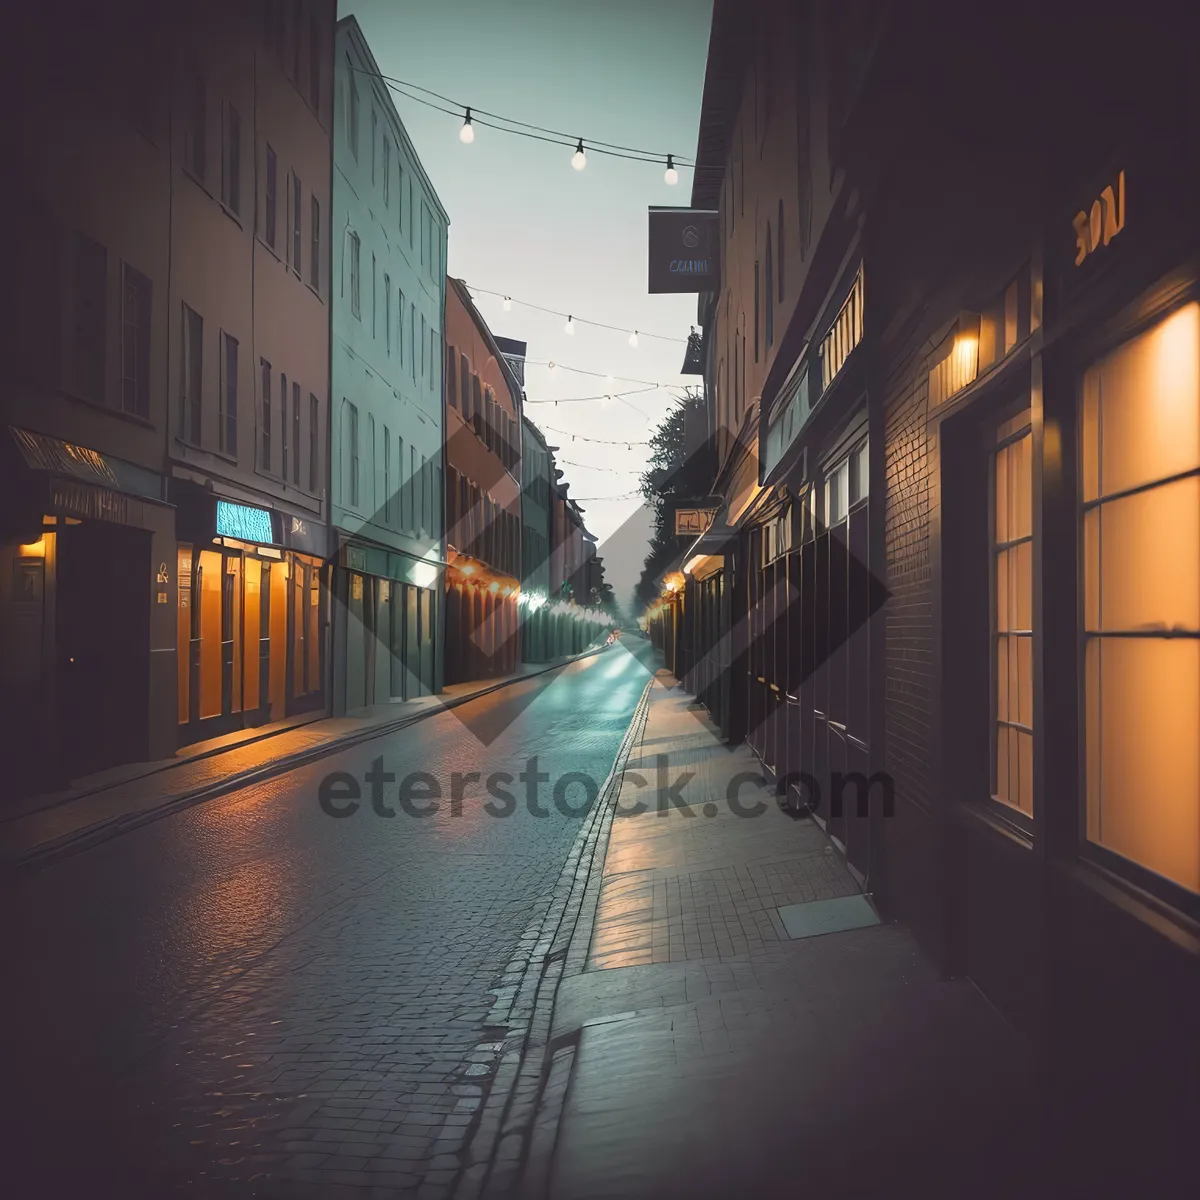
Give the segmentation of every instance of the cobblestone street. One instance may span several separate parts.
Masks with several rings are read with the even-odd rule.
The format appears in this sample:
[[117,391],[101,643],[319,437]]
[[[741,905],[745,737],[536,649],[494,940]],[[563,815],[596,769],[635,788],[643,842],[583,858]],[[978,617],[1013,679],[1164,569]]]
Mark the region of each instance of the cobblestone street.
[[[553,899],[555,884],[583,822],[556,810],[553,787],[572,771],[603,784],[647,680],[648,645],[639,642],[515,685],[254,787],[178,812],[70,858],[9,880],[5,891],[8,1028],[22,1032],[6,1049],[6,1122],[19,1195],[47,1194],[88,1178],[88,1194],[300,1195],[447,1194],[459,1175],[461,1149],[502,1055],[523,1036],[520,1027],[488,1025],[496,1003],[517,988],[512,968]],[[394,818],[374,814],[367,774],[378,757],[396,778],[427,771],[444,797],[433,815],[417,818],[400,810],[397,781],[383,784]],[[517,777],[536,755],[544,817],[527,812],[525,782],[510,782],[516,810],[505,820],[484,813],[485,783],[493,771]],[[355,814],[334,820],[317,803],[322,779],[334,772],[353,774],[362,791]],[[413,808],[425,808],[430,780],[415,784]],[[582,809],[582,782],[561,794]]]

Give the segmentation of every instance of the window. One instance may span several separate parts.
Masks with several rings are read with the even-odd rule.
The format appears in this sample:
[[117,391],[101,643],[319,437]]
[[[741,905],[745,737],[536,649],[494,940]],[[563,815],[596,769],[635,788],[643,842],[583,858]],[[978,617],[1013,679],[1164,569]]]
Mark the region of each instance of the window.
[[409,500],[409,530],[415,533],[419,526],[417,511],[417,489],[419,482],[417,472],[417,450],[410,442],[410,470],[408,482]]
[[414,383],[417,377],[416,373],[417,355],[415,305],[410,304],[410,355],[411,375]]
[[376,327],[377,305],[377,261],[375,253],[373,251],[372,256],[372,336],[373,340],[377,335]]
[[240,135],[241,131],[240,114],[232,105],[226,105],[223,136],[222,173],[222,202],[235,214],[240,214],[240,162],[241,156]]
[[219,402],[219,448],[228,455],[237,456],[237,425],[238,341],[223,330],[221,336]]
[[426,353],[426,321],[423,314],[421,320],[421,374],[424,378],[427,370]]
[[266,244],[272,248],[276,249],[277,191],[277,157],[271,146],[267,144],[266,155],[264,221],[264,232]]
[[383,154],[382,168],[383,178],[383,195],[385,207],[390,206],[390,179],[391,175],[390,162],[390,141],[385,135],[382,148]]
[[398,156],[398,228],[402,233],[404,229],[404,216],[405,212],[404,201],[405,175],[402,161],[400,161]]
[[204,181],[206,167],[206,140],[207,136],[206,113],[207,98],[205,82],[202,74],[196,69],[185,85],[187,89],[184,108],[184,163],[187,170],[199,180]]
[[384,425],[383,434],[383,453],[384,497],[383,514],[384,522],[390,524],[392,517],[392,502],[390,460],[390,432],[386,424]]
[[203,322],[199,316],[184,303],[181,372],[181,436],[198,446],[201,441],[201,411]]
[[359,98],[358,90],[353,78],[353,66],[348,67],[350,73],[349,86],[348,120],[349,124],[348,133],[348,138],[352,154],[357,161],[358,156]]
[[288,452],[289,448],[288,427],[289,423],[288,416],[288,382],[285,374],[281,374],[281,387],[280,391],[281,403],[280,409],[281,455],[281,477],[286,481],[288,473]]
[[399,437],[398,444],[397,469],[401,477],[397,491],[397,510],[398,524],[401,529],[407,529],[406,519],[405,486],[403,477],[404,469],[404,439]]
[[784,206],[781,198],[778,204],[777,229],[777,267],[776,271],[778,294],[777,299],[781,304],[784,298]]
[[143,417],[149,417],[150,326],[152,291],[150,281],[127,264],[123,264],[122,293],[121,405],[124,412]]
[[293,458],[293,483],[298,487],[300,482],[300,454],[301,432],[301,386],[293,381],[292,390],[292,436]]
[[311,13],[310,20],[309,49],[310,53],[309,76],[309,94],[312,108],[319,113],[321,92],[322,41],[321,32],[321,27],[316,14]]
[[384,278],[385,312],[385,346],[386,352],[390,357],[392,346],[391,306],[390,301],[391,291],[390,276],[385,271]]
[[319,401],[315,394],[310,393],[309,400],[310,419],[309,430],[309,469],[310,491],[315,494],[319,492],[320,488],[319,457]]
[[429,519],[431,515],[431,505],[428,501],[432,482],[426,456],[422,455],[421,460],[420,489],[421,499],[420,522],[420,535],[423,536],[430,531],[432,523]]
[[992,797],[1031,818],[1033,814],[1032,553],[1032,436],[1028,409],[999,426],[992,462],[992,500],[994,515],[992,538],[992,604],[994,736],[992,760]]
[[430,355],[429,386],[431,392],[436,390],[435,386],[435,382],[437,374],[437,364],[439,360],[436,331],[431,328],[429,332],[430,344]]
[[98,403],[105,401],[107,325],[107,253],[104,247],[82,234],[76,234],[74,247],[73,332],[74,358],[74,385],[79,394]]
[[765,260],[765,344],[768,349],[773,345],[774,284],[773,275],[774,266],[773,262],[771,229],[768,224],[766,237]]
[[457,407],[458,401],[456,379],[456,351],[454,347],[448,346],[446,354],[446,394],[451,407]]
[[422,200],[421,213],[421,231],[420,254],[420,262],[423,267],[427,264],[427,245],[428,223],[428,215],[425,203]]
[[1084,374],[1082,400],[1082,526],[1084,571],[1086,826],[1087,841],[1194,894],[1200,891],[1200,581],[1200,306],[1193,301],[1096,362]]
[[371,117],[371,151],[370,155],[371,167],[371,181],[374,185],[376,181],[376,147],[378,140],[378,117],[374,106],[372,106]]
[[759,344],[760,298],[760,275],[759,262],[756,261],[754,267],[754,301],[753,308],[754,330],[753,334],[754,360],[757,364],[760,355]]
[[409,235],[410,249],[414,247],[414,221],[413,217],[414,209],[413,183],[411,173],[408,180],[408,200],[409,222]]
[[261,385],[260,464],[262,470],[270,472],[272,461],[271,428],[272,366],[266,359],[260,359]]
[[402,290],[398,290],[398,305],[397,344],[399,361],[402,367],[404,363],[404,344],[403,315],[405,308],[404,294]]
[[319,201],[315,195],[311,198],[310,267],[310,283],[313,289],[319,293],[320,287],[320,206]]
[[292,219],[293,223],[292,236],[292,267],[297,276],[301,277],[301,237],[302,233],[301,210],[301,179],[293,172],[292,179]]
[[359,503],[359,456],[358,433],[358,408],[353,404],[348,404],[349,431],[348,436],[350,460],[350,505],[356,507]]
[[461,405],[461,410],[464,420],[469,420],[470,398],[469,386],[470,378],[470,365],[466,354],[461,354],[460,359],[460,371],[459,378]]
[[352,315],[356,318],[361,319],[360,289],[360,240],[357,234],[352,232],[350,236],[350,275],[351,307]]
[[293,0],[292,9],[293,13],[292,20],[293,47],[292,70],[293,81],[299,86],[300,77],[301,51],[302,5],[301,0]]

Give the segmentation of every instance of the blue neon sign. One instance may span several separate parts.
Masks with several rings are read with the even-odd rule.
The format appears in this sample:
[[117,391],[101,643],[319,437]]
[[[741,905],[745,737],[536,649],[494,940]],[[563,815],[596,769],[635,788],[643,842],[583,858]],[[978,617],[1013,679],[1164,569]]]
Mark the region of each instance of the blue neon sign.
[[217,535],[235,538],[244,541],[270,544],[274,542],[271,516],[270,511],[219,500],[217,504],[216,525]]

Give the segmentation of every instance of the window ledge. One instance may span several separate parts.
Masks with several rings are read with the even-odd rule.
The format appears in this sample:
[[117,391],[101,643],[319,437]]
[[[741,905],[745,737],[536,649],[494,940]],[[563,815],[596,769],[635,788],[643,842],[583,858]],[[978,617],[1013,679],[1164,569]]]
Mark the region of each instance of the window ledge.
[[109,404],[101,400],[96,400],[77,391],[68,386],[60,388],[62,395],[66,398],[85,405],[92,409],[146,429],[155,429],[156,425],[150,418],[128,412],[123,409]]
[[953,806],[954,817],[965,826],[972,826],[987,830],[1004,838],[1017,847],[1032,851],[1034,844],[1032,833],[1022,828],[1005,814],[997,811],[991,804],[979,803],[958,803]]
[[1200,921],[1099,863],[1082,858],[1055,863],[1054,868],[1061,876],[1114,905],[1135,920],[1147,926],[1188,954],[1200,958]]
[[243,219],[241,215],[227,203],[222,199],[217,200],[227,217],[237,225],[239,229],[244,230],[245,228]]

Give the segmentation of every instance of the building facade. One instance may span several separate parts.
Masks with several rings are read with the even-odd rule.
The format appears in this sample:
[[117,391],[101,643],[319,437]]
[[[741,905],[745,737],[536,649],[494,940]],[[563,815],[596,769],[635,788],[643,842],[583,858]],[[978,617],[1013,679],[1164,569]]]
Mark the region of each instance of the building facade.
[[[127,761],[167,757],[175,751],[175,524],[163,476],[169,399],[168,350],[172,159],[168,62],[172,46],[165,23],[147,22],[128,36],[102,19],[68,22],[53,2],[25,16],[12,33],[14,89],[25,109],[14,129],[11,200],[22,220],[5,286],[8,311],[0,452],[0,714],[5,730],[0,767],[14,792],[55,790],[72,777]],[[136,93],[120,81],[138,78]]]
[[173,74],[171,268],[168,298],[168,467],[179,545],[171,577],[176,583],[179,740],[193,741],[325,705],[327,598],[323,573],[327,546],[330,246],[333,5],[322,1],[290,6],[199,5],[188,23],[171,14],[180,59]]
[[314,0],[293,6],[178,5],[163,14],[117,3],[88,18],[50,3],[22,24],[20,62],[28,111],[18,152],[30,226],[15,276],[22,290],[6,397],[4,449],[16,537],[6,539],[5,604],[4,694],[15,722],[28,724],[56,774],[77,775],[125,761],[168,757],[177,746],[324,704],[325,463],[327,454],[329,182],[333,4]]
[[[1072,22],[1028,4],[987,28],[958,5],[715,4],[692,205],[719,210],[722,291],[700,299],[720,510],[685,562],[681,600],[658,605],[682,623],[688,680],[730,739],[749,742],[784,801],[822,823],[863,887],[886,912],[904,919],[945,973],[971,977],[1038,1053],[1052,1102],[1037,1131],[1098,1179],[1117,1168],[1145,1184],[1185,1163],[1199,1067],[1190,1018],[1200,991],[1200,805],[1192,647],[1200,631],[1194,566],[1200,559],[1191,495],[1200,461],[1200,338],[1195,225],[1183,216],[1196,189],[1196,105],[1182,93],[1183,50],[1156,42],[1152,17],[1105,28],[1079,55]],[[834,794],[835,781],[858,775],[866,799]],[[1082,124],[1074,97],[1090,97]]]
[[438,692],[443,682],[445,540],[443,514],[443,319],[448,219],[400,120],[356,19],[348,16],[337,24],[333,208],[335,229],[332,362],[334,399],[331,469],[334,537],[333,704],[335,712]]
[[522,489],[522,586],[520,599],[523,662],[546,662],[558,652],[551,637],[550,584],[550,547],[553,452],[539,429],[526,416],[523,420]]
[[521,475],[523,396],[520,384],[461,280],[448,279],[446,291],[446,491],[447,569],[446,573],[447,683],[456,683],[511,673],[520,661],[518,601],[521,581],[522,490]]

